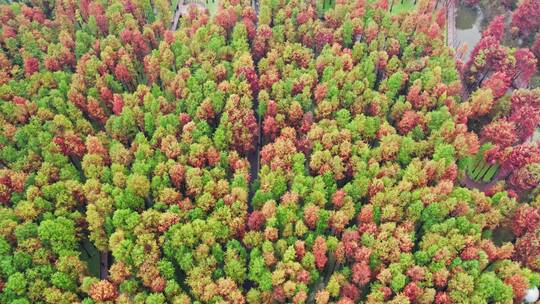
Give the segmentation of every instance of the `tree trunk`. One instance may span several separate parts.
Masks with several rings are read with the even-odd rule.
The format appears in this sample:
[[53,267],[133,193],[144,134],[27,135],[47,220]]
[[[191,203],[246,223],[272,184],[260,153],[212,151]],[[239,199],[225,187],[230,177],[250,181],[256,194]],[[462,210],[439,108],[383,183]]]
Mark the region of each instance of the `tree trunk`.
[[107,251],[103,251],[102,253],[101,251],[100,262],[100,279],[104,280],[107,279],[108,275],[109,261],[108,257],[108,253]]

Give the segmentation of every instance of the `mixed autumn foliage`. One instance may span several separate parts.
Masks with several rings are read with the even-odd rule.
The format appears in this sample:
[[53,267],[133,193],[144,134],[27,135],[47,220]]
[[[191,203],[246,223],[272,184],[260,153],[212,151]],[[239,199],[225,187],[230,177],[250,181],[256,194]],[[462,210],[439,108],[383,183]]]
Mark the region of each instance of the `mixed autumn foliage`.
[[[540,285],[540,144],[528,142],[540,120],[540,90],[512,90],[517,82],[527,82],[536,69],[536,59],[528,49],[514,49],[500,44],[500,20],[489,27],[469,62],[458,63],[444,41],[445,16],[435,12],[435,1],[419,0],[416,11],[391,15],[387,1],[340,0],[322,16],[311,1],[261,1],[258,13],[247,0],[222,1],[215,17],[192,8],[175,29],[170,29],[171,11],[167,0],[141,1],[122,0],[82,1],[57,0],[0,5],[0,303],[319,303],[520,303],[527,288]],[[496,180],[479,190],[471,185],[466,172],[470,159],[484,150],[483,161],[500,165]],[[101,278],[93,276],[84,254],[86,242],[109,256],[109,267]],[[496,238],[503,231],[510,233],[510,239]]]

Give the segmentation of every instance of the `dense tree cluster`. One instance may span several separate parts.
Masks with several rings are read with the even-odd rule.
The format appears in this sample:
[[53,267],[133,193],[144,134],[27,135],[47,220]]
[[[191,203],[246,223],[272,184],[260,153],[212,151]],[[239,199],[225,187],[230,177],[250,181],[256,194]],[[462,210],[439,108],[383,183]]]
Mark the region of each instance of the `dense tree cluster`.
[[[518,65],[518,69],[524,69],[519,73],[522,75],[505,75],[519,81],[514,83],[516,87],[523,87],[534,73],[536,75],[534,83],[538,86],[538,81],[539,75],[534,68],[534,62],[540,68],[540,1],[536,0],[502,0],[498,1],[480,0],[461,0],[460,2],[468,6],[480,8],[485,18],[484,22],[489,24],[487,32],[484,32],[480,46],[483,49],[492,48],[491,52],[502,45],[517,48],[517,50],[509,50],[517,60],[523,55],[522,65]],[[479,55],[476,51],[479,51],[478,46],[475,50],[475,55]],[[483,57],[480,61],[484,62],[488,59]],[[531,51],[526,51],[521,48],[529,48]],[[486,36],[495,36],[487,40]],[[520,76],[524,78],[520,79],[516,76]],[[536,61],[532,60],[535,55]]]
[[484,9],[488,10],[487,14],[488,16],[499,13],[508,13],[509,20],[508,25],[508,29],[510,33],[529,41],[534,40],[537,33],[539,33],[540,23],[540,9],[538,0],[500,0],[496,1],[480,0],[461,0],[460,3],[463,3],[468,6],[474,6],[479,5]]
[[466,1],[468,5],[480,5],[484,11],[501,14],[492,19],[482,35],[480,42],[476,45],[468,62],[462,65],[461,71],[466,88],[464,95],[483,99],[482,114],[468,119],[468,127],[480,135],[481,149],[476,156],[467,158],[468,174],[464,181],[469,186],[480,180],[491,182],[481,187],[489,194],[505,189],[514,197],[520,197],[522,201],[534,201],[529,204],[522,204],[514,217],[513,235],[517,238],[514,257],[533,269],[538,270],[538,232],[540,228],[535,209],[538,204],[538,186],[540,182],[540,144],[530,140],[540,123],[540,93],[538,89],[531,90],[515,89],[527,87],[533,75],[538,75],[538,67],[540,63],[539,2],[535,0],[525,1]]
[[[257,12],[248,0],[222,1],[215,17],[192,8],[180,20],[179,29],[170,29],[171,5],[165,0],[58,1],[0,5],[0,303],[251,303],[511,303],[521,301],[527,288],[540,285],[540,187],[540,145],[527,142],[540,121],[540,90],[511,91],[512,83],[528,81],[537,62],[529,49],[512,49],[501,44],[500,19],[487,29],[470,62],[460,65],[444,42],[445,22],[435,12],[435,1],[420,0],[414,12],[391,14],[386,1],[342,0],[323,13],[312,1],[260,1]],[[479,154],[484,162],[502,166],[495,181],[484,189],[476,189],[467,179],[467,165]],[[92,269],[88,250],[99,251],[108,263],[101,274]],[[509,231],[513,237],[500,240],[500,231]]]
[[[529,142],[540,122],[540,93],[539,89],[531,90],[514,90],[514,88],[526,87],[537,70],[538,60],[535,56],[535,50],[522,47],[514,48],[507,45],[504,37],[509,34],[505,22],[505,15],[499,15],[492,20],[482,33],[482,38],[472,51],[470,59],[460,66],[465,88],[463,94],[470,96],[470,106],[468,111],[472,111],[472,116],[467,121],[469,129],[479,133],[483,149],[483,156],[488,164],[492,164],[501,170],[497,171],[499,178],[508,177],[508,183],[512,190],[518,192],[528,191],[536,187],[540,181],[536,168],[539,163],[540,146]],[[510,32],[517,32],[514,28],[520,23],[518,15],[527,13],[532,16],[536,7],[533,1],[521,1],[513,13]],[[480,172],[489,166],[478,165],[476,172]],[[499,3],[510,10],[514,5]],[[534,20],[538,18],[531,17],[527,20]],[[520,25],[523,29],[528,25]],[[537,27],[531,24],[532,29]]]

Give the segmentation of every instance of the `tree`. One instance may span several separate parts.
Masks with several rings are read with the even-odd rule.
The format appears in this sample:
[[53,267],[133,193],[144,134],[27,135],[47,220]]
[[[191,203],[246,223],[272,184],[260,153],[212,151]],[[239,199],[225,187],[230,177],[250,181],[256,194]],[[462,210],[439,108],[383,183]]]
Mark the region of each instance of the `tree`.
[[536,66],[538,62],[533,53],[528,49],[518,49],[515,54],[516,61],[516,73],[514,77],[524,83],[528,83],[533,75],[537,72]]
[[68,254],[73,250],[75,250],[76,243],[76,239],[74,222],[72,220],[62,217],[58,218],[44,221],[39,225],[38,234],[41,240],[49,244],[54,252],[59,255],[64,255]]
[[533,0],[528,0],[520,2],[520,3],[516,10],[512,11],[512,17],[511,24],[512,30],[520,34],[525,36],[529,34],[532,29],[538,28],[539,24],[538,17],[540,13],[537,3]]
[[495,37],[496,40],[500,42],[502,39],[504,35],[505,19],[503,15],[502,15],[495,17],[490,23],[488,27],[486,28],[482,34],[483,37],[491,36]]
[[510,86],[511,82],[511,78],[503,72],[495,72],[491,77],[487,79],[482,83],[482,87],[487,89],[491,89],[493,95],[496,99],[500,98],[506,94]]
[[523,237],[519,238],[516,244],[516,254],[517,258],[521,260],[524,264],[534,270],[538,270],[540,266],[538,259],[538,251],[539,249],[537,239],[538,241],[538,232],[533,232],[526,233]]
[[492,122],[484,127],[482,131],[482,136],[487,140],[499,146],[504,149],[504,148],[512,146],[518,142],[517,129],[516,124],[513,122],[505,119],[501,119]]

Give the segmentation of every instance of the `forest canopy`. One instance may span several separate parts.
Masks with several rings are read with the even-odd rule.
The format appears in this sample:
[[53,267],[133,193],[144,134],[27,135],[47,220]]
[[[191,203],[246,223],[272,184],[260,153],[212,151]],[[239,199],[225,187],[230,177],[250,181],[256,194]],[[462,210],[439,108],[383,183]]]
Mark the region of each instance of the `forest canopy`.
[[[521,303],[528,289],[540,286],[540,143],[530,140],[540,122],[540,90],[523,87],[537,71],[538,51],[503,44],[504,20],[495,17],[465,63],[456,58],[456,52],[446,45],[446,12],[432,0],[418,0],[414,10],[391,11],[388,1],[342,0],[327,8],[308,0],[262,0],[255,6],[248,0],[221,0],[215,16],[192,5],[173,27],[174,9],[167,0],[55,0],[0,4],[0,303],[119,303],[175,304],[202,303],[396,303]],[[526,11],[516,10],[511,31],[523,31]]]

